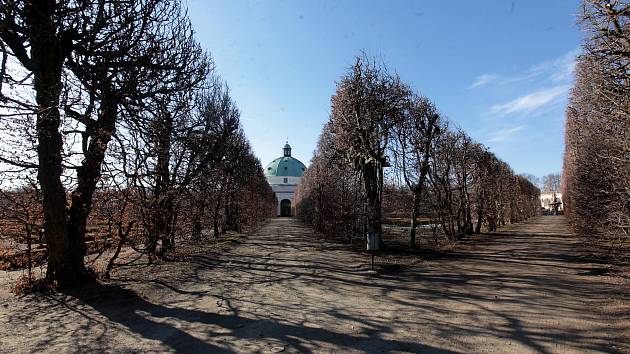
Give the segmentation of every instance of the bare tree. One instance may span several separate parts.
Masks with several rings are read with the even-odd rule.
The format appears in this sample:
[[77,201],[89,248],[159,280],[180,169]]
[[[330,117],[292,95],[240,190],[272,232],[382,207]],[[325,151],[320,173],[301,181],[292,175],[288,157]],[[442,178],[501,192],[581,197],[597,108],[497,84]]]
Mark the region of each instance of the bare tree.
[[402,115],[402,119],[393,126],[393,131],[396,138],[392,148],[396,167],[402,175],[405,183],[413,195],[413,203],[411,215],[411,228],[409,238],[409,247],[415,247],[417,222],[422,195],[425,191],[426,179],[429,172],[431,159],[433,155],[433,145],[434,137],[440,133],[440,116],[435,107],[426,97],[416,96],[411,101],[407,114]]
[[542,187],[543,191],[548,192],[556,192],[560,190],[561,175],[558,173],[552,173],[547,175],[542,178]]
[[[516,176],[509,166],[470,138],[464,131],[450,127],[448,121],[440,116],[437,109],[427,98],[414,94],[395,76],[388,75],[384,68],[362,58],[358,58],[350,73],[343,77],[332,100],[332,117],[322,130],[316,151],[296,193],[297,216],[312,225],[326,237],[344,235],[351,243],[354,235],[363,235],[367,232],[382,232],[380,224],[383,196],[387,193],[387,211],[396,212],[407,207],[411,218],[410,246],[414,247],[416,223],[421,211],[423,217],[430,217],[435,243],[442,237],[451,243],[465,235],[485,230],[494,231],[505,224],[519,222],[539,213],[539,189],[525,178]],[[390,185],[385,190],[383,168],[389,166],[390,157],[394,163],[394,169],[389,170]]]
[[388,146],[391,139],[391,129],[397,118],[402,115],[407,104],[410,93],[409,88],[401,82],[398,76],[389,74],[384,66],[364,56],[356,58],[355,64],[337,85],[337,90],[332,99],[331,128],[335,137],[335,148],[344,152],[346,159],[362,175],[367,201],[367,232],[374,234],[382,241],[381,208],[383,181],[383,168],[390,166],[387,158]]
[[566,147],[562,178],[563,200],[565,211],[575,231],[606,247],[610,255],[624,260],[628,259],[626,244],[629,238],[630,222],[630,181],[627,177],[630,173],[629,141],[630,129],[630,46],[630,4],[626,1],[589,0],[583,2],[580,24],[588,36],[583,46],[585,53],[578,58],[575,84],[570,96],[567,112],[565,134]]
[[305,172],[295,194],[296,212],[297,217],[311,224],[327,238],[336,238],[351,242],[358,236],[362,241],[365,235],[366,215],[366,200],[360,173],[344,162],[346,157],[334,148],[334,138],[328,122],[324,128],[320,136],[316,150],[308,168]]
[[[61,286],[76,284],[92,277],[84,265],[86,220],[91,210],[92,198],[101,173],[101,168],[109,142],[116,129],[122,107],[136,105],[147,97],[157,94],[153,89],[184,91],[191,87],[174,85],[173,72],[182,71],[200,55],[197,46],[189,40],[192,34],[186,18],[177,2],[172,3],[155,0],[134,0],[125,6],[102,0],[80,1],[5,2],[0,10],[0,38],[24,69],[32,75],[32,87],[35,93],[37,124],[37,163],[25,165],[17,161],[9,161],[14,164],[37,168],[43,199],[44,228],[49,252],[47,278]],[[82,139],[81,149],[77,151],[64,147],[65,136],[78,136]],[[67,190],[62,180],[64,169],[70,169],[74,187],[67,202]],[[66,129],[68,118],[75,122],[70,129]]]
[[[27,270],[26,283],[31,284],[33,280],[32,271],[35,258],[41,258],[41,253],[34,257],[33,252],[33,242],[41,244],[41,239],[39,231],[41,228],[41,202],[40,204],[41,195],[34,180],[29,179],[27,186],[6,190],[0,189],[0,225],[3,225],[3,233],[8,232],[2,237],[11,237],[15,245],[15,251],[12,256],[17,266],[22,266],[24,262],[21,261],[22,255],[20,245],[26,243],[26,263],[25,267]],[[11,231],[17,231],[16,234],[11,234]],[[7,227],[12,224],[15,227]]]
[[526,179],[534,185],[540,188],[542,188],[543,184],[542,179],[545,177],[541,178],[540,178],[530,173],[521,173],[519,175]]

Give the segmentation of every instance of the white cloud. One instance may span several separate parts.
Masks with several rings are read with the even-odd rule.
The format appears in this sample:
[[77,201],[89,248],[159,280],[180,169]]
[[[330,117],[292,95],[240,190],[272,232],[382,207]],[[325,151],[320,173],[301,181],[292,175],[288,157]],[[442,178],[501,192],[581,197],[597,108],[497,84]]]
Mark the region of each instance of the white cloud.
[[495,74],[483,74],[479,76],[478,76],[471,86],[470,85],[469,89],[473,89],[479,87],[487,85],[500,78],[499,77],[499,76]]
[[517,98],[508,102],[494,105],[490,107],[490,112],[497,115],[504,115],[516,113],[529,113],[555,101],[556,100],[562,97],[566,94],[570,87],[569,85],[559,85],[550,88],[537,91]]
[[504,76],[497,74],[483,74],[477,77],[473,83],[469,87],[469,89],[474,89],[492,84],[497,85],[511,84],[521,82],[525,82],[537,79],[548,80],[555,83],[569,82],[573,77],[576,56],[580,53],[580,49],[574,49],[555,59],[542,62],[532,66],[520,74]]
[[486,139],[486,142],[499,142],[504,141],[511,137],[518,132],[522,130],[526,127],[525,125],[522,125],[511,128],[510,128],[499,130],[495,132],[490,136]]
[[554,82],[558,82],[567,80],[571,80],[574,76],[575,67],[576,63],[576,58],[580,51],[576,50],[565,54],[556,64],[557,69],[555,73],[550,77]]
[[532,67],[528,71],[528,76],[533,78],[537,76],[544,75],[548,77],[554,82],[561,82],[568,81],[572,79],[575,66],[575,60],[580,51],[579,49],[575,49],[566,53],[560,57],[553,60],[540,63]]

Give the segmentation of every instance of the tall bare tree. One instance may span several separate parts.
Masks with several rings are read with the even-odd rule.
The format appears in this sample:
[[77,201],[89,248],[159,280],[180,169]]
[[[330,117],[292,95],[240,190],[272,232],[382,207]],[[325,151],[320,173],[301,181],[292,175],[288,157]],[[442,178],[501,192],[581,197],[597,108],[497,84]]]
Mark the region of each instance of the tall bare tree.
[[413,195],[413,203],[411,215],[411,228],[409,236],[409,244],[411,248],[415,247],[417,222],[422,195],[425,191],[426,179],[430,169],[430,162],[433,155],[433,149],[434,137],[440,133],[440,116],[435,106],[426,97],[416,96],[410,100],[408,110],[393,127],[395,142],[393,146],[393,152],[396,167],[402,175],[405,183]]
[[[3,2],[0,8],[0,39],[25,70],[32,74],[32,87],[35,93],[37,124],[37,162],[38,178],[43,198],[44,230],[49,251],[47,278],[61,286],[76,284],[91,277],[84,264],[86,220],[91,210],[94,191],[101,176],[101,169],[108,145],[121,118],[119,114],[122,108],[134,105],[158,93],[153,89],[176,91],[185,91],[191,87],[174,85],[173,73],[181,71],[180,77],[186,75],[185,69],[202,55],[192,39],[189,23],[178,3],[155,0],[132,0],[123,6],[119,3],[102,0],[84,1],[51,1]],[[82,141],[80,151],[64,149],[64,137],[78,135]],[[65,169],[72,170],[73,188],[70,192],[61,180]],[[69,119],[75,122],[71,131],[63,128]],[[68,157],[79,155],[75,162],[69,162]],[[190,72],[197,70],[198,64]]]
[[393,125],[399,117],[403,115],[411,93],[409,88],[401,82],[398,76],[388,73],[386,67],[364,56],[356,58],[355,63],[338,84],[336,92],[332,99],[331,128],[335,137],[335,146],[338,151],[343,151],[347,161],[362,175],[367,201],[367,232],[378,236],[382,244],[381,206],[383,187],[383,168],[390,166],[387,156],[389,143],[392,138],[391,131]]
[[542,178],[542,185],[543,191],[550,192],[556,192],[560,190],[561,176],[559,173],[552,173],[547,175]]
[[584,0],[582,6],[580,24],[587,34],[583,47],[584,53],[578,57],[576,68],[576,80],[570,96],[566,116],[565,138],[566,146],[562,177],[563,199],[565,211],[574,230],[608,249],[610,255],[627,261],[630,257],[625,246],[630,238],[630,181],[627,177],[630,171],[630,90],[630,2],[617,0]]

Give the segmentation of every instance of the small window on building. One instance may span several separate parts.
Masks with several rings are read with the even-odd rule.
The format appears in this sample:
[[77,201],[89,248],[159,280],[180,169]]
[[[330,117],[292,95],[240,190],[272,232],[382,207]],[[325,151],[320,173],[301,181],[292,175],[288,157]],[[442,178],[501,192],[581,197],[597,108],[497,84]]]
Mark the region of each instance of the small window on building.
[[284,178],[284,182],[282,183],[288,183],[288,178]]

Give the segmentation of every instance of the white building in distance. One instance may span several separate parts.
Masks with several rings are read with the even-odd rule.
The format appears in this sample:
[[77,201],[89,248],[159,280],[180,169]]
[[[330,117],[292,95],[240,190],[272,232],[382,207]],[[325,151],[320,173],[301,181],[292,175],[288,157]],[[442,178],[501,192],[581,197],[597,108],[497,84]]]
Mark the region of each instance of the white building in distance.
[[289,217],[294,215],[294,194],[297,187],[300,182],[306,167],[302,162],[296,159],[291,156],[291,147],[288,142],[284,145],[283,152],[283,156],[277,158],[267,165],[265,169],[265,175],[277,199],[277,215]]

